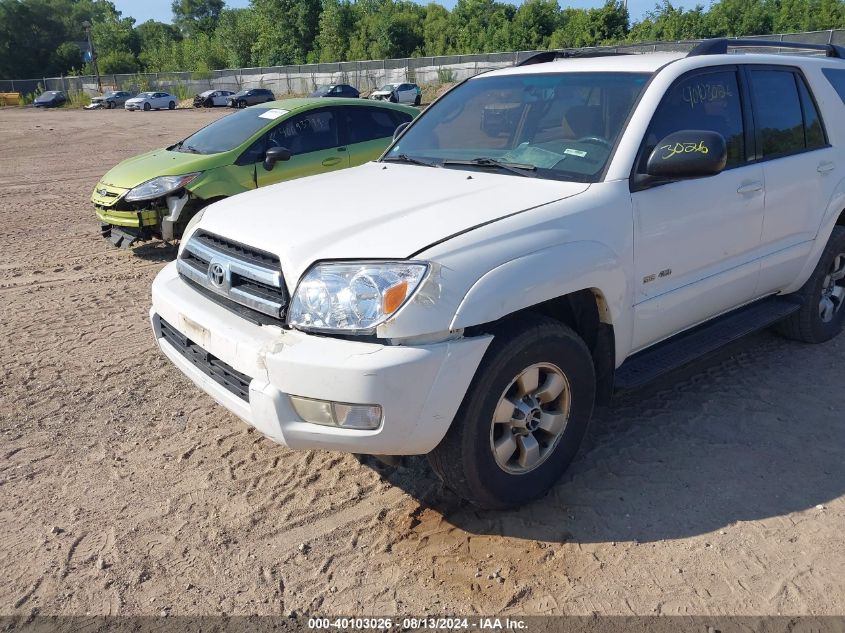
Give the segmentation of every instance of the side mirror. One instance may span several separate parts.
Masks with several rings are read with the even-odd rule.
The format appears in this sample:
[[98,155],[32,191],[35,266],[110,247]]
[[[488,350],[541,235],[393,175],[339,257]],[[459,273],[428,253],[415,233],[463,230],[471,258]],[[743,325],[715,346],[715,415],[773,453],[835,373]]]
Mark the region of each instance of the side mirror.
[[646,173],[650,176],[661,178],[676,179],[695,178],[716,175],[725,169],[727,158],[726,140],[717,132],[701,130],[682,130],[668,135],[661,140],[650,154],[646,167]]
[[404,131],[410,124],[410,122],[403,122],[396,128],[393,135],[393,139],[396,140]]
[[269,171],[272,170],[276,162],[281,161],[288,161],[291,157],[291,151],[284,147],[277,146],[271,148],[266,151],[263,165],[265,170]]

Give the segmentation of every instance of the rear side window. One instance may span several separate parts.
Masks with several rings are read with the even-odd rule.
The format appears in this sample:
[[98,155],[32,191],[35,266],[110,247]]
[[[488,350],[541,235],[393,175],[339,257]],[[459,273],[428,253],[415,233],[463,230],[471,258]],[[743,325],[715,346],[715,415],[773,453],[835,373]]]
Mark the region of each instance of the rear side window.
[[798,84],[804,118],[806,145],[808,149],[814,149],[826,146],[827,144],[819,113],[806,85],[805,80],[796,74],[796,80]]
[[392,136],[398,124],[396,123],[391,111],[384,109],[365,107],[349,107],[344,109],[350,144],[359,143]]
[[823,74],[835,90],[841,99],[845,102],[845,70],[825,68],[821,70]]
[[793,72],[766,70],[752,70],[750,74],[751,80],[751,90],[755,105],[755,119],[760,150],[764,158],[775,155],[791,153],[805,149],[804,128],[800,100]]
[[753,70],[749,73],[751,81],[750,87],[755,107],[755,120],[758,138],[758,145],[763,158],[794,153],[825,146],[825,141],[819,116],[802,78],[790,70]]
[[736,72],[732,70],[696,74],[679,79],[665,94],[652,120],[644,142],[643,168],[649,154],[662,138],[671,133],[683,130],[705,130],[717,132],[724,137],[727,147],[727,166],[731,167],[745,162],[744,128],[740,95]]

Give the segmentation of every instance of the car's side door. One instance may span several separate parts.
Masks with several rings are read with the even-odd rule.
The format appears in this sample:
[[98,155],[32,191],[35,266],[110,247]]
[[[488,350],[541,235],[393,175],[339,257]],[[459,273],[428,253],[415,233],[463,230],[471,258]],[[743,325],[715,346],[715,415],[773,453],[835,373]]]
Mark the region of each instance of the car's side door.
[[312,110],[292,116],[276,125],[267,135],[267,149],[274,147],[285,147],[291,152],[290,160],[278,162],[268,171],[263,164],[257,165],[256,178],[258,187],[286,180],[328,172],[348,167],[350,159],[348,150],[341,142],[337,109],[332,107],[325,107]]
[[766,187],[765,219],[762,235],[763,256],[759,286],[759,293],[774,293],[791,284],[802,271],[809,255],[828,203],[841,178],[841,171],[837,169],[836,152],[830,145],[818,108],[801,71],[794,67],[749,65],[745,67],[747,74],[756,127],[756,158],[762,163]]
[[[754,299],[760,268],[760,241],[764,210],[764,183],[762,166],[754,163],[750,145],[751,120],[747,94],[737,66],[714,66],[684,74],[668,89],[656,111],[642,144],[631,180],[634,215],[634,321],[633,348],[640,349]],[[727,168],[717,175],[703,178],[655,182],[644,173],[647,156],[667,134],[681,130],[708,130],[720,133],[725,139],[727,147]]]
[[346,144],[350,160],[350,166],[356,166],[376,159],[382,154],[391,140],[396,128],[402,123],[413,120],[411,115],[400,111],[372,106],[346,106],[338,109],[341,115]]

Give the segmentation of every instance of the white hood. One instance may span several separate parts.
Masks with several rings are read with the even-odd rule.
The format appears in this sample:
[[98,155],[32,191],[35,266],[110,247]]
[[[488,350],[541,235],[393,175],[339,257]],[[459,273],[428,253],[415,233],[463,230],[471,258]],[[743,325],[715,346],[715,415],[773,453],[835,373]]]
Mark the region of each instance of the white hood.
[[[209,206],[199,224],[200,228],[238,242],[279,255],[288,284],[293,284],[313,262],[324,259],[407,258],[436,242],[501,218],[586,191],[590,185],[469,170],[438,168],[402,164],[373,162],[354,168],[277,184],[228,198]],[[280,162],[275,169],[285,169]]]

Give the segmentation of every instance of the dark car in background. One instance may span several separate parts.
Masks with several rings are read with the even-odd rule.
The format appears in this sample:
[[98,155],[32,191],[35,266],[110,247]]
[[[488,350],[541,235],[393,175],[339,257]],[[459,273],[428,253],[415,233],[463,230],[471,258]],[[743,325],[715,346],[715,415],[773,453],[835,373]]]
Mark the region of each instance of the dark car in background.
[[270,90],[262,88],[253,88],[255,89],[242,90],[228,97],[225,104],[229,107],[243,108],[249,106],[269,102],[275,100],[275,96]]
[[34,107],[58,107],[66,103],[67,98],[62,91],[46,91],[37,97],[34,101]]
[[360,94],[358,90],[349,84],[333,84],[327,85],[318,86],[313,92],[309,94],[309,97],[332,97],[355,98],[359,98]]

